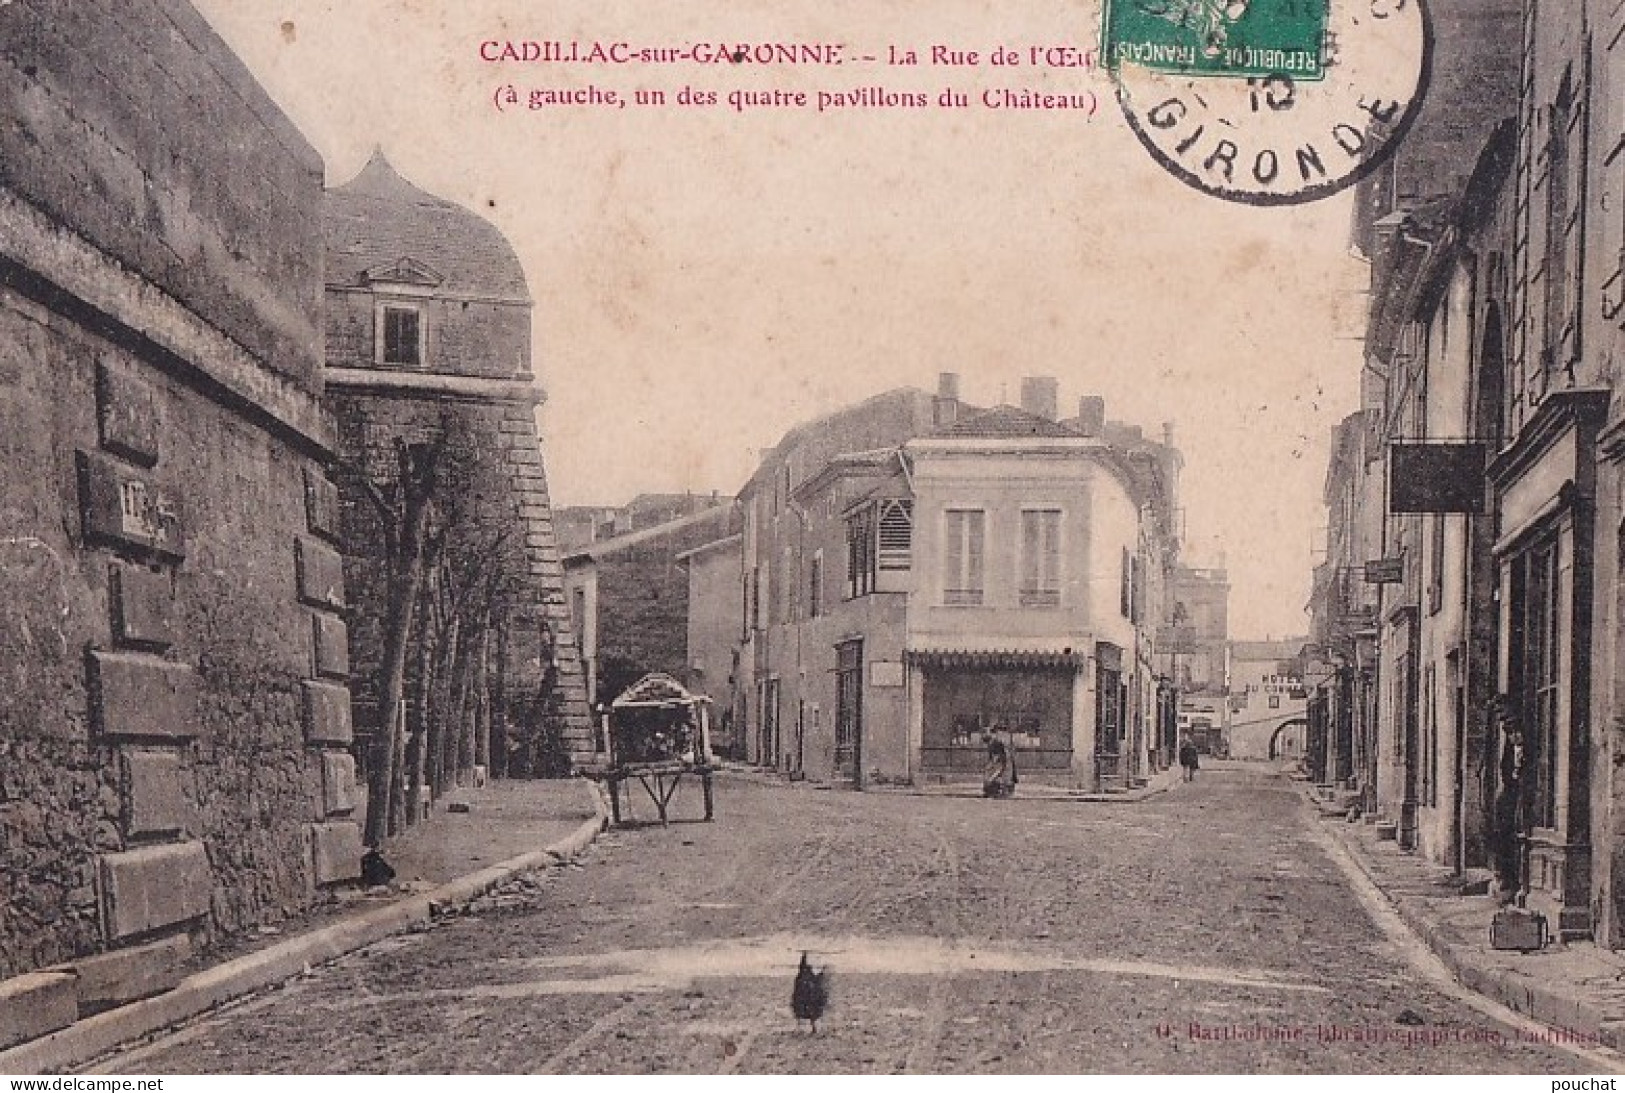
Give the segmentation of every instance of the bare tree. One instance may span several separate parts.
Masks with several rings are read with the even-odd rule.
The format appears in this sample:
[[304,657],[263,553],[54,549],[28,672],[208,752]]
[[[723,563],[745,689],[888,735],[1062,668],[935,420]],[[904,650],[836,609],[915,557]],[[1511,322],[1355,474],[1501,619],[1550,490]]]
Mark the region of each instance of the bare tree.
[[379,707],[384,726],[371,769],[364,842],[375,848],[398,829],[400,816],[395,806],[404,756],[405,727],[403,702],[410,637],[424,577],[443,442],[411,443],[396,439],[397,475],[387,495],[363,475],[359,481],[381,515],[384,530],[387,585],[382,654],[378,681]]

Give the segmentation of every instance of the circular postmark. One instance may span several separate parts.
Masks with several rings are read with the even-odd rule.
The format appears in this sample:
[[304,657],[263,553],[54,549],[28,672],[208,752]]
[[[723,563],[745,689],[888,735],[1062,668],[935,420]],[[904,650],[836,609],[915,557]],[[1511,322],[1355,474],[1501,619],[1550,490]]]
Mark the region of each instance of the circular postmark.
[[1401,141],[1420,108],[1430,75],[1432,41],[1424,0],[1106,0],[1102,51],[1129,126],[1153,157],[1174,176],[1209,195],[1255,205],[1295,204],[1320,199],[1355,183],[1382,164]]

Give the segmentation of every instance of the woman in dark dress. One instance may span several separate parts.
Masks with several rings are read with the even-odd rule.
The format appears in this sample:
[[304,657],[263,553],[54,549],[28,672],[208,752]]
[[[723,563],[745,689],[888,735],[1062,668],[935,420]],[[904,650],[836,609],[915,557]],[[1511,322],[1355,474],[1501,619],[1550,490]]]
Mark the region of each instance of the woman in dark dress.
[[1187,738],[1179,747],[1179,761],[1184,770],[1184,780],[1188,782],[1193,780],[1196,772],[1199,767],[1199,753],[1197,747]]
[[1007,798],[1013,796],[1017,779],[1013,749],[1007,741],[1001,738],[998,729],[985,733],[984,740],[987,751],[987,758],[984,773],[984,796],[991,798]]

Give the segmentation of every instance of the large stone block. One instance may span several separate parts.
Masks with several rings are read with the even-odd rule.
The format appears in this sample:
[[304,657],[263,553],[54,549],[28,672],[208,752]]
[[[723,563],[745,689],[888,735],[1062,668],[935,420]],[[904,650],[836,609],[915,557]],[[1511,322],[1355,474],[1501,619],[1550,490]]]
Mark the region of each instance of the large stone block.
[[355,822],[339,822],[310,824],[313,874],[317,885],[325,885],[360,879],[361,873],[360,860],[364,852],[360,828]]
[[316,675],[332,678],[343,679],[348,677],[350,670],[348,632],[346,623],[336,616],[321,612],[313,613],[313,667]]
[[163,650],[175,641],[175,602],[173,581],[168,573],[115,561],[109,570],[114,630],[119,644]]
[[329,751],[322,753],[323,783],[323,816],[341,815],[352,812],[355,807],[356,767],[354,758],[346,752]]
[[83,532],[88,540],[172,561],[182,559],[186,553],[184,507],[179,497],[161,485],[152,470],[130,466],[102,454],[81,450],[77,452]]
[[303,683],[306,742],[311,744],[348,746],[353,740],[350,691],[346,686],[311,680]]
[[172,751],[132,750],[125,753],[127,795],[125,801],[126,834],[133,837],[158,834],[171,834],[187,830],[194,811],[184,791],[180,756]]
[[89,679],[93,720],[99,733],[108,738],[149,738],[175,740],[191,739],[198,735],[199,678],[191,667],[145,655],[92,650],[89,654]]
[[58,971],[32,973],[0,981],[0,1050],[43,1036],[72,1024],[78,1018],[75,978],[72,974]]
[[133,365],[104,359],[98,364],[97,385],[98,418],[101,444],[105,448],[143,466],[152,467],[160,458],[163,423],[160,399],[154,387],[136,374]]
[[182,978],[185,963],[192,954],[191,939],[183,933],[154,942],[76,960],[60,969],[76,976],[77,1011],[81,1018],[100,1011],[152,996],[173,988]]
[[299,536],[296,542],[299,598],[307,604],[341,609],[345,604],[341,555],[331,547],[310,536]]
[[337,487],[318,469],[308,466],[304,471],[307,524],[308,529],[313,533],[336,542],[339,534],[340,499]]
[[108,937],[115,939],[133,936],[200,917],[209,912],[212,892],[212,874],[203,843],[194,841],[177,844],[146,847],[100,858]]

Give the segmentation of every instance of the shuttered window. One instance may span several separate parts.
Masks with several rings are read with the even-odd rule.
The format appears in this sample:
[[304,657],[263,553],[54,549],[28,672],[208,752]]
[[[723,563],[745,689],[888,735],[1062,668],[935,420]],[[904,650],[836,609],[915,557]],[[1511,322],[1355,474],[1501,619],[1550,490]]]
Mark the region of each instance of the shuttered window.
[[422,364],[422,353],[420,315],[415,308],[391,306],[385,306],[382,311],[382,363],[415,366]]
[[883,571],[908,571],[911,565],[912,527],[911,503],[904,500],[893,500],[882,503],[878,534],[878,568]]
[[1025,607],[1056,607],[1060,601],[1060,543],[1061,511],[1052,509],[1024,510],[1021,514],[1021,575],[1019,593],[1021,605]]
[[875,546],[876,540],[875,511],[872,506],[860,509],[847,518],[847,598],[854,598],[870,594],[875,589],[876,559]]
[[1125,618],[1133,618],[1134,562],[1134,556],[1127,547],[1123,547],[1121,553],[1120,592],[1120,614]]
[[978,509],[949,509],[945,515],[945,545],[944,601],[946,605],[967,606],[982,604],[984,595],[984,560],[985,512]]

